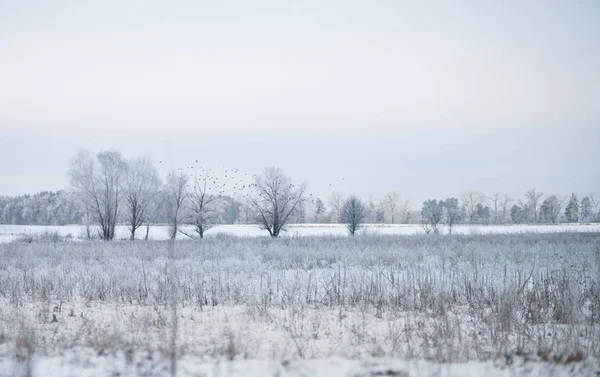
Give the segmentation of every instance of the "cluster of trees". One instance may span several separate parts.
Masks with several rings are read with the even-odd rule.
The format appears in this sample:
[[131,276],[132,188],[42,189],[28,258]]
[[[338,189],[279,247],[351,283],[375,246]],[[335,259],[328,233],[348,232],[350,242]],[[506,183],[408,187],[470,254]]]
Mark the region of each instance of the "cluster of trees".
[[447,199],[438,201],[434,199],[425,201],[421,213],[422,225],[427,234],[431,232],[438,234],[439,230],[439,226],[444,222],[448,225],[450,234],[452,231],[452,226],[460,221],[464,216],[464,206],[462,212],[459,206],[458,199],[454,198],[449,198]]
[[46,191],[31,195],[25,195],[13,197],[0,196],[0,224],[27,225],[57,225],[78,224],[82,223],[85,214],[83,210],[69,195],[66,191],[51,192]]
[[445,200],[426,200],[423,204],[421,212],[421,222],[426,231],[437,233],[440,225],[445,224],[449,226],[450,233],[453,225],[458,223],[475,224],[499,224],[548,223],[552,224],[560,222],[574,223],[581,222],[600,222],[600,202],[591,194],[579,200],[575,192],[568,198],[551,195],[545,198],[542,193],[533,189],[526,192],[523,199],[514,200],[509,194],[496,194],[489,197],[477,191],[470,190],[463,193],[460,201],[456,198],[449,198]]
[[[154,165],[146,158],[123,159],[120,153],[113,151],[99,153],[95,155],[88,151],[80,151],[72,161],[69,171],[70,185],[73,195],[83,207],[88,218],[100,228],[99,235],[104,241],[114,239],[116,225],[121,219],[129,225],[131,241],[136,239],[136,230],[146,224],[146,236],[147,240],[151,213],[162,212],[170,226],[170,235],[172,240],[180,233],[192,238],[203,238],[207,230],[223,220],[224,196],[213,192],[224,187],[226,183],[217,183],[218,177],[211,176],[208,171],[202,170],[202,175],[189,174],[181,170],[170,172],[162,184]],[[238,191],[248,188],[243,197],[247,198],[243,204],[246,217],[257,223],[273,237],[278,237],[288,223],[306,216],[306,207],[313,206],[317,217],[325,212],[324,204],[318,199],[312,199],[312,194],[306,196],[306,183],[296,184],[277,167],[270,167],[254,177],[252,183],[238,187]],[[339,211],[340,220],[347,224],[353,236],[365,218],[366,208],[355,195],[345,200]],[[192,225],[194,233],[190,234],[182,228],[183,224]],[[155,203],[161,203],[160,209]]]
[[[381,198],[370,197],[364,202],[361,201],[364,207],[364,222],[373,224],[384,223],[394,224],[397,223],[408,224],[414,221],[414,217],[411,211],[411,202],[409,198],[402,198],[399,191],[393,190],[388,192]],[[347,199],[341,192],[335,191],[329,196],[328,201],[329,211],[325,211],[325,207],[323,207],[322,216],[315,216],[315,222],[334,223],[338,223],[342,222],[342,216],[345,203]]]
[[[239,171],[229,170],[221,180],[202,167],[194,171],[192,166],[169,172],[163,181],[149,158],[124,159],[118,151],[107,151],[96,154],[82,150],[72,159],[68,173],[70,180],[70,191],[48,192],[11,198],[0,196],[0,223],[17,224],[53,225],[76,224],[98,224],[100,237],[105,240],[114,239],[116,224],[129,224],[131,240],[135,240],[137,231],[146,224],[146,239],[150,223],[168,223],[171,227],[171,239],[180,234],[193,238],[202,238],[210,228],[218,224],[250,223],[258,224],[273,237],[278,237],[288,223],[345,223],[350,234],[354,235],[362,223],[400,223],[420,222],[427,233],[438,233],[441,224],[447,225],[450,232],[455,224],[482,224],[584,222],[600,221],[600,202],[591,194],[579,200],[575,193],[569,198],[552,195],[545,198],[543,194],[533,189],[526,192],[523,199],[514,200],[509,194],[496,194],[489,196],[474,190],[465,191],[460,198],[432,199],[424,201],[420,213],[412,211],[410,199],[403,199],[398,191],[391,191],[378,201],[370,197],[365,203],[355,195],[345,197],[339,190],[332,193],[326,202],[306,193],[306,183],[296,184],[277,167],[268,168],[259,174],[252,175],[250,183],[237,179],[228,184],[238,195],[234,198],[225,194],[226,179]],[[182,225],[192,225],[193,233],[183,229]]]
[[570,197],[565,197],[554,195],[550,195],[544,198],[544,194],[533,189],[525,193],[525,199],[520,199],[510,207],[509,221],[514,224],[529,223],[550,223],[552,224],[562,222],[573,223],[582,222],[586,223],[600,221],[600,202],[593,193],[579,200],[577,194],[573,193]]
[[[170,172],[163,182],[159,176],[156,168],[148,158],[133,158],[125,160],[119,152],[113,151],[102,152],[95,155],[91,151],[82,150],[72,159],[68,173],[70,180],[70,189],[72,197],[83,210],[85,223],[99,225],[99,237],[104,240],[114,239],[116,224],[125,223],[130,227],[130,240],[136,240],[136,231],[146,224],[146,240],[150,223],[167,223],[171,225],[171,238],[175,238],[179,233],[192,237],[203,237],[206,231],[215,224],[224,223],[234,223],[239,216],[241,203],[223,193],[215,194],[209,192],[209,187],[218,187],[209,184],[209,180],[216,179],[205,172],[199,175],[186,173],[181,170]],[[194,225],[194,234],[187,233],[180,227],[184,224]]]
[[[306,194],[306,183],[296,184],[277,167],[266,168],[261,174],[252,176],[252,182],[244,185],[238,183],[239,198],[235,199],[223,194],[224,183],[204,169],[198,174],[190,174],[181,168],[168,174],[163,183],[149,158],[124,159],[119,152],[111,151],[93,154],[89,151],[81,151],[72,159],[69,171],[71,193],[85,213],[84,221],[100,226],[100,237],[105,240],[113,240],[117,223],[129,224],[131,240],[135,239],[137,230],[146,223],[146,239],[150,223],[167,223],[171,226],[170,237],[174,238],[181,233],[193,238],[202,238],[208,229],[220,223],[257,223],[273,237],[278,237],[287,223],[318,222],[343,222],[349,224],[349,232],[353,235],[363,221],[396,223],[397,216],[405,223],[411,219],[409,200],[400,201],[400,193],[391,190],[381,201],[369,200],[366,205],[355,196],[345,197],[339,192],[334,192],[329,199],[329,212],[322,200]],[[181,228],[184,224],[193,226],[194,232],[190,233]]]

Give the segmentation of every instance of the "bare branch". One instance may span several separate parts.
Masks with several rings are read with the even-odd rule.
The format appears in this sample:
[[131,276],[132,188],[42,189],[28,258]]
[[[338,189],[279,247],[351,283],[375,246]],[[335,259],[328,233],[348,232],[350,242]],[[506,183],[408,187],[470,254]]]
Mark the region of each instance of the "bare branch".
[[267,230],[271,237],[278,237],[280,233],[293,215],[297,213],[304,202],[304,196],[306,188],[306,182],[299,185],[294,185],[289,178],[278,167],[272,167],[264,170],[262,174],[256,176],[253,186],[255,194],[250,203],[253,208],[257,213],[256,220],[262,228]]

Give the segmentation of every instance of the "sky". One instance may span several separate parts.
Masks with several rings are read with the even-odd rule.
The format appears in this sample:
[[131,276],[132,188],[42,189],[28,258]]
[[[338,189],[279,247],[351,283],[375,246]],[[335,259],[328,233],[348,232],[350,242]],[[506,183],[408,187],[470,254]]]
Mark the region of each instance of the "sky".
[[121,151],[125,157],[150,156],[164,176],[169,169],[187,166],[196,160],[218,172],[224,166],[253,174],[276,164],[296,181],[305,180],[314,194],[326,198],[333,190],[380,198],[386,191],[397,190],[417,204],[426,199],[456,196],[468,189],[519,196],[532,187],[547,194],[600,193],[600,3],[593,1],[305,1],[166,1],[0,0],[0,195],[14,195],[67,188],[69,161],[79,148]]

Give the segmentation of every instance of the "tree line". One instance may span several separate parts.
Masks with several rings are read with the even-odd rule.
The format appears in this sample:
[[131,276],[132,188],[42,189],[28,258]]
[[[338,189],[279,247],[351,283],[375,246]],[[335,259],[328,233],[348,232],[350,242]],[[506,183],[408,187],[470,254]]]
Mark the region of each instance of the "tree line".
[[478,191],[466,190],[459,198],[431,199],[424,201],[420,212],[412,210],[410,199],[402,197],[399,191],[390,191],[379,199],[371,197],[364,201],[354,195],[347,196],[336,190],[324,201],[306,192],[306,182],[295,183],[277,167],[270,167],[258,174],[249,175],[231,167],[217,174],[196,162],[173,170],[162,180],[152,160],[146,157],[126,159],[117,151],[106,151],[95,154],[90,151],[81,150],[72,158],[68,172],[70,188],[66,191],[50,192],[14,197],[0,197],[0,223],[11,224],[56,225],[75,224],[98,225],[100,239],[113,240],[116,224],[129,225],[131,239],[135,239],[139,229],[145,227],[147,239],[149,224],[169,224],[171,239],[180,234],[192,238],[202,238],[210,228],[218,224],[258,224],[276,238],[288,223],[346,223],[350,234],[354,234],[362,223],[420,223],[427,232],[437,233],[442,224],[447,225],[450,232],[455,224],[508,224],[600,221],[599,201],[591,194],[580,199],[574,194],[569,198],[552,195],[546,197],[534,189],[525,192],[524,198],[516,200],[507,194],[486,195]]
[[525,192],[524,198],[515,200],[509,194],[495,194],[489,197],[478,191],[470,190],[463,193],[460,201],[456,198],[448,198],[444,200],[431,199],[424,201],[421,212],[421,223],[426,232],[438,233],[440,225],[447,224],[450,234],[453,225],[461,223],[470,224],[534,224],[579,223],[600,222],[600,202],[593,193],[579,200],[577,194],[573,193],[570,197],[562,197],[555,195],[550,195],[544,198],[544,194],[533,189]]
[[70,197],[68,192],[62,190],[55,192],[46,191],[31,195],[25,195],[13,197],[4,196],[0,196],[0,224],[27,225],[55,225],[82,224],[85,214],[82,208]]

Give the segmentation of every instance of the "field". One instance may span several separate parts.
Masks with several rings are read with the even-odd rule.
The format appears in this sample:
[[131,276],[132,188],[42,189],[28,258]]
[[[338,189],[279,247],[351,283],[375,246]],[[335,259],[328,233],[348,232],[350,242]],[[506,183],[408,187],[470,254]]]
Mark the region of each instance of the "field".
[[[451,231],[455,234],[500,234],[533,233],[582,232],[600,232],[600,224],[556,224],[551,225],[455,225]],[[58,226],[0,225],[0,243],[3,243],[30,238],[34,238],[41,235],[53,235],[78,240],[87,238],[86,228],[80,225]],[[307,236],[347,236],[347,231],[344,225],[338,224],[292,224],[280,235],[284,237]],[[358,231],[364,235],[420,235],[425,234],[424,228],[417,224],[366,224]],[[255,225],[219,225],[208,230],[207,237],[223,235],[231,235],[243,237],[267,237],[268,233]],[[168,238],[169,232],[168,226],[154,225],[149,228],[149,240],[164,240]],[[127,226],[121,225],[116,228],[116,238],[124,240],[129,239],[129,230]],[[143,239],[147,228],[143,227],[136,232],[136,238]],[[188,234],[194,234],[192,227],[183,227]],[[89,227],[94,236],[97,231],[94,227]],[[189,238],[182,234],[178,234],[179,239]],[[441,227],[441,233],[448,233],[447,229]]]
[[122,241],[41,242],[39,238],[0,244],[0,376],[168,376],[311,376],[598,376],[600,370],[600,235],[592,226],[572,232],[488,234],[478,230],[450,236],[415,235],[388,235],[383,231],[367,231],[354,238],[329,235],[302,235],[302,227],[293,228],[285,238],[237,237],[218,232],[203,240],[130,242]]

